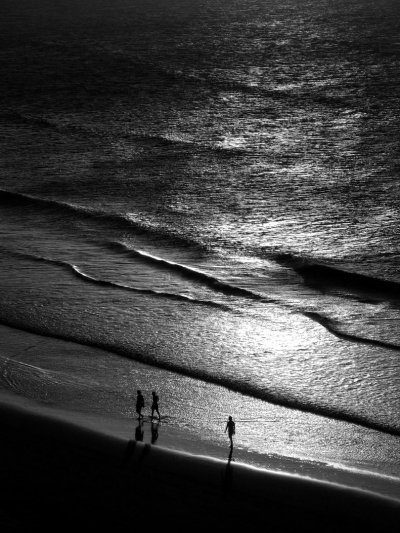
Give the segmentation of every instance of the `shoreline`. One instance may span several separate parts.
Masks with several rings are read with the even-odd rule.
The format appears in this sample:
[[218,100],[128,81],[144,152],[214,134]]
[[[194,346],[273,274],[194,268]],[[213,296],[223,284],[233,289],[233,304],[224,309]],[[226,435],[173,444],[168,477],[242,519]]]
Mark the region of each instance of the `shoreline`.
[[[400,501],[363,490],[285,473],[264,470],[231,461],[190,454],[113,435],[66,420],[59,416],[44,416],[23,408],[4,404],[0,405],[0,414],[3,430],[0,449],[7,462],[0,467],[6,495],[0,509],[4,521],[16,519],[19,527],[29,522],[43,526],[43,505],[55,507],[47,511],[51,517],[59,505],[73,509],[73,521],[97,521],[92,513],[98,513],[99,522],[115,520],[121,530],[133,522],[144,524],[154,519],[149,516],[137,516],[138,511],[162,509],[160,516],[153,517],[159,525],[182,523],[197,517],[201,508],[200,522],[204,525],[210,521],[219,526],[252,523],[264,520],[277,531],[300,524],[309,529],[332,531],[374,523],[383,531],[392,527],[400,519]],[[29,519],[22,514],[15,518],[13,513],[23,501],[23,508],[29,508]],[[104,509],[97,509],[100,500],[104,501]]]
[[[232,462],[270,471],[286,473],[360,489],[390,497],[400,498],[400,473],[397,460],[399,449],[398,439],[347,424],[285,409],[247,398],[226,389],[186,378],[130,360],[122,359],[109,352],[21,331],[2,325],[0,346],[3,382],[0,388],[0,410],[7,406],[14,408],[20,407],[34,417],[60,418],[67,422],[128,441],[135,438],[138,423],[134,409],[137,385],[148,394],[155,386],[161,393],[163,413],[170,416],[159,424],[155,446],[194,455],[214,458],[226,463],[229,456],[229,443],[224,430],[227,414],[233,414],[237,424],[237,431]],[[143,444],[151,444],[153,439],[151,422],[147,420],[144,425]]]

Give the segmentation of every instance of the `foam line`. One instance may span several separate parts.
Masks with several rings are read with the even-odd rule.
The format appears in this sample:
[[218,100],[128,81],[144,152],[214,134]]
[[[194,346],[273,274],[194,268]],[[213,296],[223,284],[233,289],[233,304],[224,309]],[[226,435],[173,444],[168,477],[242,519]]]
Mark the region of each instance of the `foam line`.
[[226,295],[237,296],[267,303],[282,303],[277,300],[270,299],[246,289],[230,284],[201,271],[195,269],[181,264],[158,257],[147,252],[131,248],[121,243],[114,242],[108,245],[114,249],[118,250],[149,264],[177,272],[187,278],[200,282],[217,291]]
[[[7,254],[35,261],[42,262],[59,266],[69,271],[79,278],[86,282],[98,285],[147,295],[181,301],[192,304],[213,307],[225,310],[231,310],[229,307],[211,300],[199,300],[186,295],[170,293],[148,289],[143,289],[96,278],[85,273],[78,267],[65,261],[57,260],[26,253],[13,251],[13,252],[6,251]],[[0,248],[3,253],[4,250]]]

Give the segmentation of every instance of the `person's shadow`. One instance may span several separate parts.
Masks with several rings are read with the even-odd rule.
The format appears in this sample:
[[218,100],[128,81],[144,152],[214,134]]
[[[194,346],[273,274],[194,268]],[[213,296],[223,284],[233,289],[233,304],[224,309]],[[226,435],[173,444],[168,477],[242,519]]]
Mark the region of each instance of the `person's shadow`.
[[139,420],[138,424],[135,430],[135,440],[138,441],[143,441],[144,434],[143,425],[143,421],[141,420]]
[[227,463],[223,477],[223,491],[225,498],[231,490],[233,485],[233,471],[232,467],[231,462],[234,461],[233,456],[233,447],[230,447],[230,450]]
[[159,435],[158,433],[159,427],[159,423],[158,421],[154,422],[152,420],[151,427],[151,444],[155,444],[157,440]]
[[227,466],[231,467],[230,466],[230,464],[233,459],[234,462],[233,455],[233,447],[234,446],[230,447],[230,453],[229,453]]

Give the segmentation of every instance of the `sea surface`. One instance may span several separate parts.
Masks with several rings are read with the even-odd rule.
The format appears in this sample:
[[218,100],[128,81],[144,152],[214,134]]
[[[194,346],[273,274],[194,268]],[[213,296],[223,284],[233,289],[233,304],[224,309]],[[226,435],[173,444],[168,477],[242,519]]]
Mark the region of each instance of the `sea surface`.
[[[399,268],[400,120],[400,3],[396,0],[167,0],[2,1],[0,18],[0,322],[22,335],[27,332],[106,350],[97,367],[88,357],[61,358],[47,353],[47,364],[24,354],[25,366],[11,366],[6,347],[1,355],[0,388],[58,407],[128,416],[124,401],[140,387],[140,372],[130,381],[129,366],[133,360],[163,372],[184,390],[188,381],[213,395],[212,385],[235,395],[235,419],[264,423],[241,412],[251,399],[273,410],[279,423],[268,427],[268,433],[291,431],[291,453],[306,458],[353,465],[360,453],[359,466],[400,478],[400,273]],[[336,430],[314,451],[307,450],[304,437],[319,431],[314,419]],[[268,455],[270,443],[264,434],[240,445]],[[363,432],[349,459],[342,429]],[[175,427],[196,432],[196,421],[175,419]],[[204,423],[210,414],[204,408],[198,416]],[[197,407],[210,401],[198,394]]]

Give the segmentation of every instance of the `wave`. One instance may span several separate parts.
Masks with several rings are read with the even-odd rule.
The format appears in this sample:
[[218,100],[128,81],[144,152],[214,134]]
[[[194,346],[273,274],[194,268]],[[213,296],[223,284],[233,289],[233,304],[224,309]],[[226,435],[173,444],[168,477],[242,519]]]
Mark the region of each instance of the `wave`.
[[157,237],[175,244],[192,247],[196,249],[203,249],[206,247],[201,243],[174,233],[162,228],[155,228],[144,222],[140,222],[131,218],[128,214],[117,214],[89,208],[54,199],[39,197],[21,192],[0,189],[0,203],[8,205],[14,205],[23,207],[27,205],[36,206],[42,208],[55,209],[55,213],[59,214],[61,209],[67,214],[100,222],[104,222],[113,227],[117,227],[123,230],[129,230],[137,235],[147,234],[151,237]]
[[[161,238],[168,236],[173,243],[197,248],[203,248],[199,242],[174,235],[163,230],[146,227],[145,224],[131,220],[129,216],[125,216],[93,210],[88,208],[56,200],[32,196],[28,194],[0,189],[0,202],[10,205],[14,204],[23,206],[33,204],[57,209],[58,214],[61,208],[70,213],[118,224],[124,229],[128,226],[139,234],[147,233],[151,236],[155,235]],[[158,267],[172,270],[187,278],[200,282],[211,288],[227,295],[243,297],[259,301],[280,303],[279,301],[266,298],[252,291],[235,286],[198,270],[161,258],[154,256],[143,251],[132,249],[119,242],[107,242],[106,246],[112,250],[127,254]]]
[[189,147],[196,143],[194,141],[171,135],[160,135],[140,133],[129,134],[129,137],[141,141],[141,142],[159,146],[159,145],[170,146],[176,146]]
[[[377,422],[366,417],[344,412],[324,406],[320,406],[287,398],[276,393],[260,389],[257,384],[245,382],[225,376],[215,375],[207,370],[201,371],[185,367],[182,363],[167,361],[157,361],[152,354],[150,358],[144,353],[134,353],[122,345],[98,342],[92,336],[89,340],[78,332],[71,334],[63,334],[48,329],[44,329],[39,325],[28,324],[12,315],[2,317],[2,324],[50,337],[58,338],[104,349],[129,358],[197,379],[221,385],[232,390],[279,405],[349,422],[394,435],[400,436],[400,428]],[[56,260],[21,252],[12,252],[12,254],[27,259],[56,265],[65,269],[83,281],[101,286],[106,286],[116,289],[151,295],[155,297],[169,298],[184,301],[191,304],[212,306],[223,310],[232,311],[229,307],[210,301],[194,300],[186,296],[135,288],[92,277],[76,266],[65,261]],[[302,313],[310,319],[316,321],[333,334],[346,340],[366,343],[399,350],[400,346],[394,346],[378,341],[363,339],[340,332],[329,319],[320,314],[303,310]],[[151,261],[162,261],[165,267],[169,262],[150,256]],[[200,274],[196,271],[192,272],[196,275]]]
[[400,299],[400,283],[395,282],[346,271],[328,266],[315,264],[313,265],[305,265],[296,269],[308,284],[318,286],[335,286],[365,291],[372,293],[377,293],[387,298],[394,299]]
[[[234,92],[270,98],[274,100],[287,100],[290,104],[297,101],[304,107],[304,100],[330,107],[348,107],[348,99],[330,94],[326,91],[313,94],[308,87],[303,92],[293,87],[281,88],[256,84],[254,82],[237,79],[228,79],[211,74],[207,71],[169,67],[164,63],[152,60],[139,53],[127,55],[123,49],[97,45],[91,48],[97,58],[99,52],[110,59],[109,68],[114,67],[114,76],[110,76],[111,84],[105,86],[110,92],[115,85],[115,64],[113,60],[117,60],[119,76],[125,77],[125,86],[131,88],[132,86],[126,84],[126,78],[125,74],[129,74],[128,79],[132,79],[132,69],[135,74],[135,89],[138,82],[146,86],[147,91],[157,91],[159,87],[167,88],[172,86],[183,92],[194,92],[214,90],[228,92]],[[120,87],[118,81],[116,86]]]
[[181,156],[183,150],[191,153],[195,151],[197,155],[203,153],[214,153],[226,157],[233,156],[254,154],[254,148],[252,147],[251,151],[242,146],[233,146],[221,143],[208,144],[197,141],[182,138],[182,137],[170,135],[158,135],[141,133],[143,134],[131,134],[129,137],[151,146],[168,148],[173,146],[174,150],[179,149],[176,153],[177,157]]
[[[198,155],[212,153],[226,158],[236,156],[254,154],[254,147],[250,150],[243,147],[224,145],[220,143],[208,144],[170,134],[162,134],[126,132],[118,134],[119,138],[132,140],[149,149],[158,149],[158,153],[153,153],[127,160],[120,160],[112,159],[93,161],[93,168],[122,168],[132,165],[146,165],[148,159],[153,166],[155,157],[182,158],[186,152],[189,156],[194,152]],[[14,110],[0,114],[0,121],[22,124],[44,129],[52,129],[62,134],[74,134],[81,135],[99,138],[103,137],[108,138],[110,133],[100,128],[89,127],[85,124],[73,123],[60,123],[45,116],[26,115]]]
[[79,125],[78,123],[58,122],[53,118],[49,118],[44,115],[37,115],[25,114],[13,109],[0,114],[0,122],[4,122],[10,124],[24,125],[33,127],[36,129],[53,130],[56,132],[63,134],[75,134],[80,135],[84,133],[86,140],[88,136],[93,137],[108,137],[108,133],[103,130],[85,125]]
[[11,252],[7,251],[8,255],[13,255],[34,261],[57,265],[72,273],[83,281],[102,286],[143,294],[164,298],[181,301],[195,305],[207,306],[217,308],[224,310],[231,310],[228,306],[209,300],[199,300],[186,295],[170,293],[151,289],[146,289],[138,288],[110,281],[100,279],[89,275],[84,272],[77,266],[65,261],[52,259],[32,254],[21,252]]
[[395,436],[400,436],[400,428],[372,420],[366,417],[332,408],[290,398],[263,389],[239,379],[235,380],[228,377],[222,377],[211,372],[197,370],[192,367],[188,368],[175,362],[155,360],[153,355],[149,359],[144,353],[136,352],[135,353],[121,345],[97,341],[93,338],[80,337],[78,332],[74,335],[51,332],[36,325],[29,325],[15,318],[9,316],[3,317],[0,322],[7,326],[48,337],[74,342],[83,345],[99,348],[136,361],[195,379],[214,384],[219,385],[242,394],[262,400],[272,404],[314,414],[320,416],[347,422]]
[[[316,321],[331,333],[348,341],[387,348],[393,350],[399,350],[400,346],[382,341],[357,336],[341,331],[329,318],[318,312],[310,312],[300,307],[277,298],[273,299],[246,289],[229,284],[205,273],[177,263],[160,258],[138,250],[130,249],[121,243],[113,242],[106,245],[116,250],[131,255],[154,266],[171,270],[189,279],[195,280],[220,293],[230,296],[236,296],[260,302],[276,304],[302,314]],[[11,205],[15,204],[19,206],[32,205],[54,209],[58,215],[61,209],[68,213],[93,220],[102,222],[126,230],[128,229],[138,235],[146,235],[169,241],[174,245],[189,246],[195,249],[205,249],[203,244],[171,233],[160,228],[147,227],[144,223],[133,221],[127,216],[99,211],[57,200],[36,197],[28,194],[0,189],[0,202]],[[353,273],[342,271],[334,267],[313,263],[290,254],[275,254],[272,258],[279,263],[291,268],[302,276],[306,283],[315,288],[326,290],[334,286],[343,286],[372,291],[375,298],[382,297],[393,300],[400,298],[400,284]],[[97,283],[106,283],[97,279]],[[171,294],[170,297],[180,298]]]
[[362,337],[348,333],[342,331],[333,321],[319,313],[314,312],[310,311],[304,311],[303,314],[321,325],[327,330],[334,335],[339,338],[352,342],[360,343],[368,345],[375,346],[391,350],[400,351],[400,345],[383,341],[377,339],[373,339]]
[[0,114],[0,122],[4,122],[10,124],[26,125],[41,129],[53,130],[61,134],[84,135],[86,140],[89,136],[93,138],[109,138],[109,131],[93,126],[81,123],[64,121],[65,122],[59,122],[54,118],[49,118],[44,115],[40,115],[26,114],[16,110],[11,109]]
[[[394,350],[399,350],[400,346],[382,341],[352,335],[341,331],[329,318],[318,312],[310,312],[293,304],[289,304],[281,299],[268,297],[240,287],[235,286],[202,272],[180,264],[160,258],[138,250],[130,249],[120,242],[106,243],[111,248],[135,257],[154,266],[171,270],[189,279],[195,280],[220,293],[230,296],[236,296],[259,302],[276,304],[302,314],[316,321],[330,332],[338,337],[354,342],[378,346]],[[139,235],[146,235],[169,241],[175,245],[189,246],[195,249],[203,249],[203,244],[178,236],[158,228],[151,228],[142,223],[131,220],[129,217],[95,210],[57,200],[36,197],[28,194],[0,189],[0,202],[10,205],[15,204],[19,206],[32,205],[54,209],[58,215],[61,209],[68,213],[93,220],[105,222],[109,225],[116,225],[122,229],[129,229]],[[316,271],[325,274],[319,278],[325,281],[325,287],[329,286],[328,279],[340,280],[355,280],[355,285],[370,286],[375,284],[375,287],[384,288],[386,295],[392,295],[394,287],[398,294],[399,284],[341,271],[332,267],[308,263],[305,259],[296,257],[289,254],[275,254],[274,259],[278,262],[290,267],[307,278],[305,282],[311,283],[312,277],[310,272]],[[193,302],[198,301],[187,296],[164,293],[158,293],[166,297],[178,299],[184,298]],[[205,305],[219,306],[228,309],[229,307],[208,300]],[[99,284],[112,283],[101,280],[92,280]],[[149,294],[156,294],[156,291],[149,290]],[[142,292],[146,289],[135,289]]]
[[361,291],[370,295],[377,299],[392,300],[396,300],[400,299],[400,283],[344,270],[339,268],[324,264],[311,262],[305,259],[294,256],[284,254],[275,256],[275,259],[282,264],[288,266],[301,275],[306,285],[321,290],[328,290],[332,288],[342,288],[355,291]]
[[194,86],[195,90],[206,87],[209,91],[210,88],[226,92],[234,92],[270,98],[273,100],[286,100],[289,104],[294,103],[300,103],[303,108],[305,101],[329,107],[344,107],[348,108],[349,103],[347,98],[336,95],[332,95],[326,92],[321,92],[313,94],[309,89],[301,90],[291,87],[281,88],[270,86],[272,87],[239,80],[219,78],[201,71],[196,72],[177,69],[169,69],[153,62],[145,61],[153,72],[157,72],[163,75],[172,82],[177,82],[183,86]]
[[183,265],[147,253],[142,251],[129,248],[125,245],[118,242],[106,243],[112,249],[126,254],[139,259],[152,265],[170,270],[180,274],[187,278],[200,282],[212,289],[229,296],[236,296],[264,303],[275,304],[288,309],[292,312],[298,313],[318,323],[322,326],[329,332],[337,337],[348,341],[400,351],[400,345],[374,339],[359,336],[347,333],[341,330],[339,325],[329,318],[321,313],[314,311],[309,311],[295,304],[287,302],[281,299],[267,297],[249,290],[229,284],[205,273]]
[[269,303],[280,303],[279,300],[270,299],[247,289],[232,285],[206,273],[178,263],[161,258],[143,251],[130,248],[122,243],[116,242],[112,242],[107,245],[113,249],[139,259],[154,266],[171,270],[178,273],[186,278],[194,280],[203,284],[226,295],[233,296],[239,296],[253,300]]
[[15,110],[11,110],[0,114],[0,121],[4,121],[19,124],[29,124],[41,128],[49,129],[50,128],[56,128],[57,126],[54,122],[42,116],[26,115]]
[[0,202],[7,205],[19,205],[23,206],[28,205],[35,205],[60,208],[73,213],[79,213],[83,215],[104,218],[109,218],[113,219],[114,217],[118,220],[121,220],[121,217],[111,214],[104,213],[79,206],[58,200],[47,198],[39,197],[22,192],[5,190],[6,189],[0,189]]
[[[170,269],[182,275],[187,278],[199,281],[214,289],[225,294],[245,297],[254,300],[267,302],[280,303],[278,300],[269,299],[251,291],[223,282],[214,277],[202,272],[186,266],[154,256],[143,251],[132,249],[121,243],[116,242],[106,243],[110,249],[122,251],[128,255],[138,258],[144,262],[164,268]],[[210,300],[199,300],[186,295],[176,294],[153,290],[154,289],[142,289],[96,278],[85,273],[77,266],[61,260],[57,260],[23,252],[11,251],[0,248],[0,250],[9,254],[35,261],[43,262],[60,266],[70,271],[77,276],[84,280],[104,286],[108,286],[141,293],[166,297],[173,299],[185,300],[195,304],[206,305],[233,311],[229,306]]]

